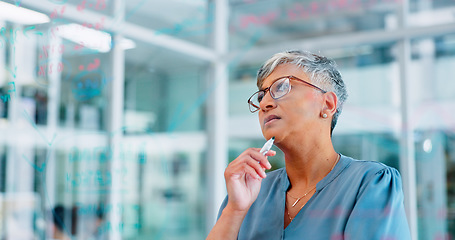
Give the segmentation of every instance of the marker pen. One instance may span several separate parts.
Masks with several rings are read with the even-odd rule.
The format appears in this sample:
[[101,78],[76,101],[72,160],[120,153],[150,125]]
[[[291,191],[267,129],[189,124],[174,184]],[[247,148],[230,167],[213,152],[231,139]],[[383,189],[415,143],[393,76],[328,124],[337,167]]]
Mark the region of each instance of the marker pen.
[[275,138],[276,137],[273,137],[267,141],[264,145],[260,151],[261,154],[266,155],[269,150],[270,150],[273,145]]

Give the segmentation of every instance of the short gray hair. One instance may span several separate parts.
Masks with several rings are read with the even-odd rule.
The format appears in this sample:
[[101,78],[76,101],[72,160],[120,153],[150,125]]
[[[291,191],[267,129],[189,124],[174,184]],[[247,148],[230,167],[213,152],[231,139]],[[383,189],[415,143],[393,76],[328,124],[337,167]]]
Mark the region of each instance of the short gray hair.
[[293,64],[302,68],[312,82],[324,90],[329,92],[330,91],[335,93],[338,99],[337,110],[333,117],[331,124],[331,133],[332,133],[342,109],[344,103],[348,96],[345,84],[340,74],[334,61],[323,56],[300,50],[290,50],[288,51],[281,52],[274,55],[262,65],[257,74],[257,84],[258,88],[261,88],[264,81],[274,70],[279,65],[288,63]]

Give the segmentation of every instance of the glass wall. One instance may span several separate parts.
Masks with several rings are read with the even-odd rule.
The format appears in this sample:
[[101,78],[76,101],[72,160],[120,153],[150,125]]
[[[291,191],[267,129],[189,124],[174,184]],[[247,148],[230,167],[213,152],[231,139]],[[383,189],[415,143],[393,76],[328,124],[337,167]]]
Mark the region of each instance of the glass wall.
[[277,1],[252,1],[236,0],[231,2],[231,10],[230,29],[232,33],[230,40],[232,48],[238,48],[244,40],[258,34],[262,35],[261,41],[256,45],[264,45],[276,43],[283,41],[293,41],[312,37],[321,36],[360,32],[364,31],[381,30],[389,28],[388,23],[388,18],[396,14],[400,9],[401,1],[397,0],[348,1],[336,0],[327,0],[317,1],[313,0],[297,1],[293,0]]
[[[335,59],[348,88],[349,97],[334,132],[333,141],[338,152],[356,158],[383,162],[402,172],[408,214],[415,239],[452,239],[455,234],[455,119],[452,114],[455,107],[455,43],[453,10],[455,2],[450,0],[363,0],[353,1],[331,0],[320,1],[272,0],[134,0],[58,0],[18,1],[0,1],[0,128],[2,132],[0,139],[0,239],[59,239],[64,235],[79,239],[204,239],[214,222],[216,211],[224,195],[223,168],[247,148],[261,146],[264,142],[256,115],[249,112],[246,100],[257,89],[255,77],[259,66],[274,53],[287,49],[302,49],[317,52]],[[284,166],[283,155],[280,151],[271,161],[274,169]]]
[[455,93],[451,90],[455,89],[455,82],[448,79],[454,74],[455,55],[454,51],[455,43],[451,40],[455,36],[452,34],[428,38],[420,38],[412,40],[412,67],[411,78],[414,83],[411,91],[413,123],[416,129],[415,142],[415,153],[416,159],[418,218],[419,236],[423,239],[449,239],[454,237],[454,213],[453,170],[454,157],[453,150],[453,142],[455,118],[453,114]]
[[[86,0],[64,1],[43,0],[39,1],[0,1],[1,36],[0,41],[1,125],[2,131],[0,177],[0,235],[2,239],[61,239],[65,236],[75,239],[203,239],[207,230],[207,181],[205,158],[207,146],[206,127],[206,102],[212,91],[207,82],[210,61],[178,50],[195,46],[210,52],[212,6],[208,2],[178,1],[166,3],[155,1],[130,1],[122,5],[123,1]],[[28,23],[7,15],[5,9],[17,15],[31,15]],[[125,28],[130,32],[121,36]]]

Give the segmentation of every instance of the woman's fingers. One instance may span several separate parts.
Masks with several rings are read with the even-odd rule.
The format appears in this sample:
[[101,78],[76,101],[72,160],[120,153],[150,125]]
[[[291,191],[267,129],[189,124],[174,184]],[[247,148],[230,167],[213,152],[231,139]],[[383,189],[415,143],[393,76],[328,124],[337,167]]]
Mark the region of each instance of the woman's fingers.
[[260,153],[260,149],[256,148],[258,149],[254,148],[256,149],[251,149],[253,150],[251,154],[252,158],[254,158],[261,166],[262,164],[262,168],[269,169],[271,168],[271,165],[267,158],[267,156],[273,156],[277,153],[275,151],[271,150],[267,152],[265,156]]
[[229,199],[228,205],[230,204],[236,208],[243,211],[248,209],[255,200],[256,199],[261,187],[261,182],[266,176],[265,169],[270,169],[271,167],[266,157],[275,155],[274,151],[267,153],[265,156],[260,153],[260,149],[256,149],[250,148],[241,153],[236,159],[229,164],[224,173]]
[[265,178],[266,176],[265,172],[263,168],[259,162],[254,159],[250,159],[247,163],[253,170],[254,168],[255,173],[261,178]]
[[274,151],[269,151],[265,156],[260,153],[258,148],[251,148],[243,152],[239,157],[229,164],[227,173],[239,174],[240,173],[247,173],[255,178],[265,178],[266,176],[264,170],[272,168],[266,156],[273,156],[277,153]]
[[270,150],[270,152],[269,150],[265,156],[275,156],[276,155],[276,151],[272,150]]
[[257,161],[257,160],[251,158],[247,158],[245,159],[241,159],[244,161],[233,162],[231,166],[229,166],[226,172],[229,177],[229,175],[236,176],[240,176],[243,174],[248,174],[252,177],[256,179],[266,178],[265,177],[265,173],[261,166]]
[[245,172],[251,176],[252,177],[259,180],[265,178],[266,176],[262,169],[260,170],[258,170],[257,166],[253,166],[250,164],[254,164],[259,165],[258,163],[248,163],[248,167],[245,167]]

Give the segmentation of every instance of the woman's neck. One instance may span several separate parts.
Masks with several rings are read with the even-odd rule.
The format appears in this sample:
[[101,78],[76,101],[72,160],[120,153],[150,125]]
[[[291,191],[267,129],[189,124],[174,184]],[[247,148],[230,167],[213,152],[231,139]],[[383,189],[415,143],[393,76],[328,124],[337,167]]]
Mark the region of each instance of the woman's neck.
[[286,169],[292,188],[303,191],[314,186],[327,175],[336,163],[338,156],[333,147],[331,139],[327,141],[313,141],[310,143],[303,141],[299,144],[286,145],[289,147],[281,149],[285,155]]

